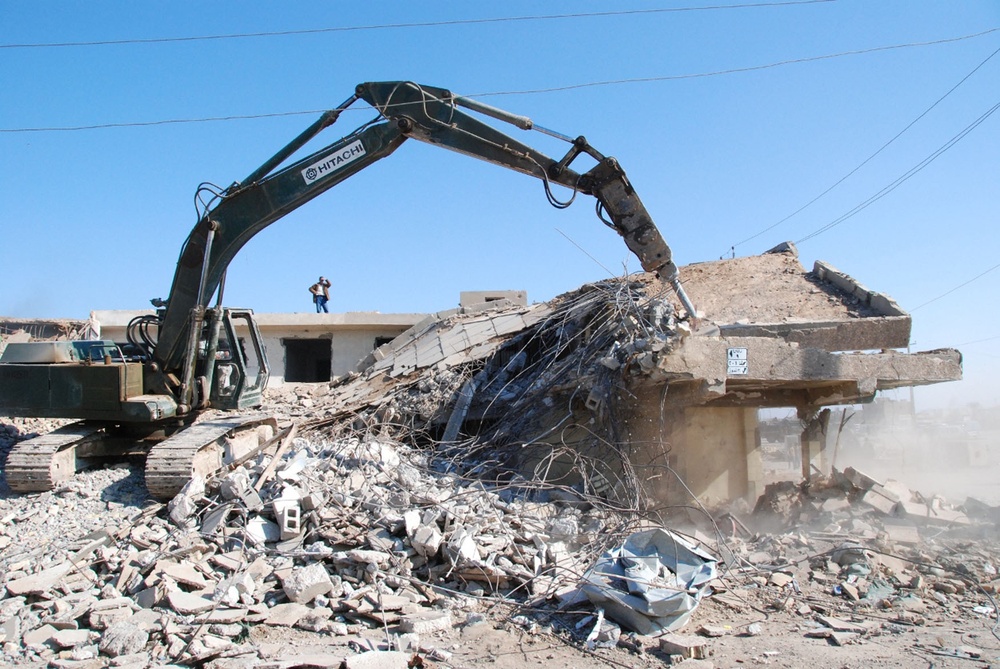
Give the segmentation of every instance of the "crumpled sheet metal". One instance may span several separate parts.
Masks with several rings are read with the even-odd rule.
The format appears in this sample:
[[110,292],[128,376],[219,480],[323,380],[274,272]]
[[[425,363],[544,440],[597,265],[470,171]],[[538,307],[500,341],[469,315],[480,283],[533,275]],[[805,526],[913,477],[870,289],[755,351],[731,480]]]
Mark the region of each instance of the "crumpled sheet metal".
[[707,584],[717,576],[716,559],[675,533],[661,528],[634,533],[620,546],[605,553],[585,575],[582,590],[594,605],[604,609],[607,617],[641,634],[655,635],[679,629],[687,622],[707,588]]

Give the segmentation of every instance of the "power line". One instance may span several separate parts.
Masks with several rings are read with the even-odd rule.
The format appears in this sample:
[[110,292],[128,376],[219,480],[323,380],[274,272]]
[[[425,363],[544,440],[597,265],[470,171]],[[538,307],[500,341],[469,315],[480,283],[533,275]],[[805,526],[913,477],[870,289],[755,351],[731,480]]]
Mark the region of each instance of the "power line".
[[920,171],[953,146],[976,128],[1000,108],[1000,103],[997,103],[964,129],[915,166],[863,202],[833,221],[812,232],[794,243],[800,244],[813,238],[837,226],[865,209],[869,206],[890,193]]
[[744,73],[768,69],[787,65],[798,64],[897,49],[931,46],[977,38],[999,31],[996,27],[977,33],[956,37],[924,42],[915,42],[834,53],[825,55],[785,60],[761,65],[690,74],[608,80],[556,87],[472,94],[466,97],[479,97],[533,94],[559,92],[597,86],[604,86],[631,83],[644,83],[690,79]]
[[982,343],[995,340],[1000,339],[1000,334],[995,336],[989,337],[972,341],[970,341],[954,345],[957,347],[960,346],[965,346]]
[[[769,69],[787,65],[798,64],[897,49],[931,46],[973,39],[999,31],[1000,28],[992,28],[978,33],[926,42],[916,42],[875,47],[810,57],[786,60],[761,65],[699,73],[596,81],[557,87],[474,93],[464,97],[477,98],[502,96],[547,94],[591,87],[601,87],[626,84],[659,82],[729,75]],[[305,110],[284,112],[181,119],[168,119],[140,122],[107,123],[86,125],[15,128],[0,128],[0,133],[75,131],[131,127],[257,119],[321,113],[326,110]]]
[[1000,262],[992,267],[984,271],[972,278],[958,285],[942,294],[915,307],[909,310],[911,313],[921,308],[939,300],[973,282],[977,280],[1000,267]]
[[998,48],[966,75],[956,84],[908,124],[893,137],[849,172],[823,191],[787,216],[753,235],[733,245],[733,249],[754,239],[772,230],[795,216],[813,204],[849,178],[893,143],[958,88],[989,61],[1000,52],[1000,48]]
[[443,21],[364,25],[293,30],[178,37],[67,42],[0,44],[0,49],[31,49],[169,43],[273,37],[394,29],[420,28],[501,23],[637,15],[777,7],[835,2],[837,0],[789,0],[781,2],[759,3],[745,3],[730,5],[714,5],[699,7],[659,8],[597,12],[487,18],[483,19],[464,19]]
[[310,110],[243,115],[234,115],[180,119],[165,119],[142,122],[131,122],[109,123],[75,126],[46,127],[28,128],[0,129],[0,133],[54,132],[59,131],[80,131],[87,130],[155,126],[162,125],[248,120],[292,116],[320,114],[328,110],[322,109],[318,110]]

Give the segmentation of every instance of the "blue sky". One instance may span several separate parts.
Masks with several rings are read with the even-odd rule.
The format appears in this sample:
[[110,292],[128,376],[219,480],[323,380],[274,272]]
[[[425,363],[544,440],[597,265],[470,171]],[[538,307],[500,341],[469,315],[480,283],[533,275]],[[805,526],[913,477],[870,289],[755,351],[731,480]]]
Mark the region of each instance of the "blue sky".
[[[195,222],[194,191],[202,181],[223,186],[242,179],[328,109],[347,99],[358,82],[407,79],[475,96],[569,136],[584,134],[599,151],[618,158],[681,264],[761,252],[785,240],[797,241],[805,267],[822,258],[913,311],[913,351],[955,346],[965,354],[965,381],[917,391],[918,408],[971,401],[1000,402],[1000,322],[995,295],[1000,287],[997,253],[1000,170],[1000,114],[987,115],[1000,99],[1000,15],[1000,2],[842,0],[752,6],[673,0],[659,3],[567,2],[343,2],[1,3],[0,13],[0,223],[5,247],[0,272],[0,316],[83,319],[93,309],[138,309],[167,294],[181,244]],[[639,268],[619,238],[598,221],[585,197],[561,212],[548,205],[539,181],[411,141],[400,150],[263,231],[236,257],[227,277],[226,303],[263,312],[312,310],[306,289],[321,273],[333,280],[333,311],[427,312],[454,307],[460,290],[526,289],[531,301],[544,301],[584,283]],[[358,104],[311,147],[319,148],[374,117]],[[551,138],[505,126],[503,130],[551,155],[562,155],[566,146]],[[127,43],[71,46],[16,46],[111,41]],[[286,35],[224,36],[344,28]],[[791,218],[784,219],[837,183],[836,187]],[[886,188],[892,191],[844,219]],[[211,36],[219,39],[140,41]]]

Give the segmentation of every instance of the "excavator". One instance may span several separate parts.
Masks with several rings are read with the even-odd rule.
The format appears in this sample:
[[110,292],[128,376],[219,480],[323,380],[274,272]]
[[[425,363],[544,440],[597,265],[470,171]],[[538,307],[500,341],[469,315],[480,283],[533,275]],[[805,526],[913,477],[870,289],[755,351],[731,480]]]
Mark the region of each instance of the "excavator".
[[[328,111],[247,177],[223,189],[203,184],[198,188],[199,217],[182,248],[167,299],[152,299],[156,312],[136,318],[128,326],[127,345],[104,340],[85,341],[9,343],[0,359],[0,416],[72,419],[76,421],[46,434],[18,442],[9,454],[5,468],[8,485],[17,492],[49,491],[93,462],[145,454],[145,480],[151,496],[169,500],[195,475],[207,476],[275,439],[277,424],[273,417],[253,412],[261,407],[269,370],[263,344],[251,310],[223,307],[226,269],[239,250],[265,227],[398,149],[408,139],[416,139],[541,179],[548,201],[561,209],[570,205],[578,192],[596,197],[598,218],[622,237],[643,267],[673,289],[691,319],[696,311],[682,288],[673,255],[617,161],[596,151],[583,136],[573,138],[534,124],[532,120],[440,88],[403,81],[362,83],[344,103]],[[368,103],[377,116],[333,143],[284,165],[358,100]],[[551,158],[479,119],[483,116],[554,137],[570,145],[561,159]],[[597,164],[581,174],[570,167],[584,153]],[[566,202],[555,198],[553,183],[570,190]]]

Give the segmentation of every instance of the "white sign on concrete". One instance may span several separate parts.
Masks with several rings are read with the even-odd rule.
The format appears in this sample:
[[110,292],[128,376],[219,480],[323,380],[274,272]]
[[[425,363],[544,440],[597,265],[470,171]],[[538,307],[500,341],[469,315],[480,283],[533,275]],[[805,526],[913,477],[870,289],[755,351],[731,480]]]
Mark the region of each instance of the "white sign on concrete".
[[748,367],[747,348],[728,348],[727,363],[727,375],[748,375]]

